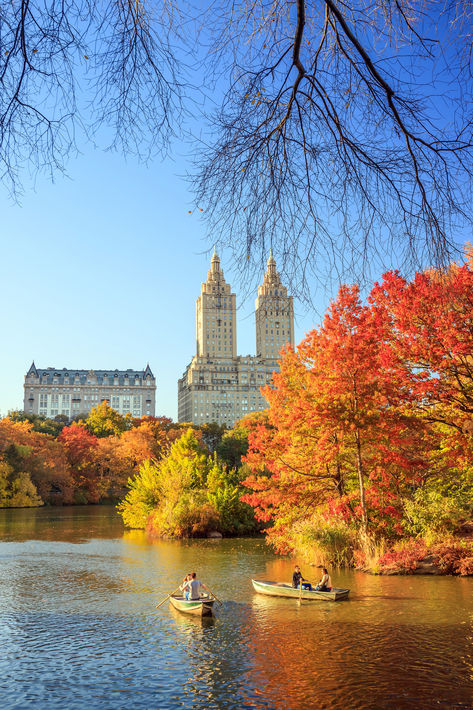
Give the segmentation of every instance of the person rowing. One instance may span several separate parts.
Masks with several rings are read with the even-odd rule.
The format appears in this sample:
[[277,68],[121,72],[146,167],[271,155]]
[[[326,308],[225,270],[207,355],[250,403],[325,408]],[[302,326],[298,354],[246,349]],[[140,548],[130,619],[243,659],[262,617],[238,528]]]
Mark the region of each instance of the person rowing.
[[185,591],[185,598],[188,600],[200,600],[201,590],[204,589],[211,593],[207,586],[200,581],[196,577],[196,572],[192,572],[188,577],[187,581],[184,581],[183,585],[181,585]]
[[292,584],[293,588],[298,589],[301,585],[303,589],[311,591],[312,587],[311,583],[304,579],[300,570],[300,566],[296,565],[295,570],[293,574],[293,582]]

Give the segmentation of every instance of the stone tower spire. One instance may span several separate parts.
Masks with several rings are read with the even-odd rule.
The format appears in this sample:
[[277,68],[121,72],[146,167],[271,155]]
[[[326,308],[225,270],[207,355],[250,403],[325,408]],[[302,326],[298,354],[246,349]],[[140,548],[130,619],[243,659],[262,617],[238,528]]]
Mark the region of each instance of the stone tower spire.
[[206,282],[201,285],[201,293],[196,303],[196,319],[197,357],[217,357],[230,358],[236,356],[236,295],[232,294],[230,285],[226,283],[215,246]]
[[255,305],[256,329],[256,352],[258,357],[278,359],[281,348],[288,343],[294,346],[294,327],[293,298],[287,295],[287,289],[282,284],[271,249],[267,263],[267,267],[263,282],[258,288],[258,295]]

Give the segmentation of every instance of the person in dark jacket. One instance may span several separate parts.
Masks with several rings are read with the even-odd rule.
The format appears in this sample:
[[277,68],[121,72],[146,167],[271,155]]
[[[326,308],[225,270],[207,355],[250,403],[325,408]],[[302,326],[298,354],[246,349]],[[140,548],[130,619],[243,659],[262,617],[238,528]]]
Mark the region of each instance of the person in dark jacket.
[[293,588],[298,589],[302,584],[302,589],[312,590],[312,586],[311,583],[304,579],[300,570],[300,566],[296,565],[295,570],[293,574],[293,579],[292,584]]

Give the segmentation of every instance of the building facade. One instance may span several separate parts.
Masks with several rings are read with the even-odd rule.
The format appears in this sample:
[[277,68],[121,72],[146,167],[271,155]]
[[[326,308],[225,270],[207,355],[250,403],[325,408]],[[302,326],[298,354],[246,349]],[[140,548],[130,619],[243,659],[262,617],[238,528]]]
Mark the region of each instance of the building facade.
[[25,377],[24,390],[24,409],[26,413],[43,415],[50,418],[60,415],[66,416],[70,419],[79,414],[87,415],[93,407],[107,401],[113,409],[122,414],[130,414],[134,417],[155,416],[156,380],[148,364],[144,371],[127,370],[82,370],[46,368],[37,368],[33,362]]
[[239,419],[250,412],[259,411],[268,406],[259,389],[270,382],[274,371],[278,369],[279,350],[287,343],[294,344],[294,331],[293,300],[281,282],[272,253],[269,258],[263,284],[259,286],[255,307],[256,327],[256,356],[237,356],[236,313],[236,297],[225,280],[218,256],[214,250],[206,283],[201,284],[201,292],[196,305],[196,328],[197,334],[196,353],[178,384],[178,421],[199,424],[214,422],[231,426]]

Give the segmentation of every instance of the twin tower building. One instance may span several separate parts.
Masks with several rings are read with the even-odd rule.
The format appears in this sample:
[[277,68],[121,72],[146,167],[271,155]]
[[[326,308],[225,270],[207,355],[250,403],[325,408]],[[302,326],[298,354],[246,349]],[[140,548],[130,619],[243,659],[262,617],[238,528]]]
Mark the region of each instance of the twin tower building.
[[[279,350],[287,343],[294,344],[293,301],[282,284],[272,254],[269,258],[263,284],[258,287],[255,312],[256,318],[256,356],[238,356],[236,336],[236,296],[225,281],[218,256],[214,250],[206,283],[202,284],[196,311],[197,351],[178,384],[178,418],[180,422],[233,424],[246,414],[266,408],[267,404],[260,392],[260,388],[271,381],[272,373],[278,369]],[[121,414],[139,417],[155,415],[156,380],[148,365],[144,370],[79,370],[47,368],[37,368],[33,362],[25,377],[24,392],[24,412],[53,418],[59,415],[70,419],[88,415],[92,408],[106,401]]]
[[207,281],[201,285],[201,292],[196,304],[197,351],[178,384],[178,418],[180,422],[191,422],[198,424],[215,422],[229,426],[246,414],[267,408],[267,404],[260,392],[260,388],[271,381],[272,374],[278,367],[279,352],[285,344],[294,344],[294,327],[293,300],[281,282],[272,253],[269,257],[263,283],[258,288],[258,294],[255,305],[256,329],[256,356],[238,356],[236,333],[236,297],[225,280],[218,255],[214,249]]

